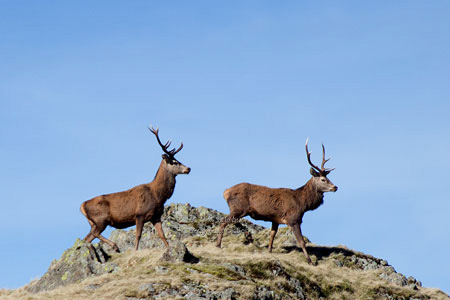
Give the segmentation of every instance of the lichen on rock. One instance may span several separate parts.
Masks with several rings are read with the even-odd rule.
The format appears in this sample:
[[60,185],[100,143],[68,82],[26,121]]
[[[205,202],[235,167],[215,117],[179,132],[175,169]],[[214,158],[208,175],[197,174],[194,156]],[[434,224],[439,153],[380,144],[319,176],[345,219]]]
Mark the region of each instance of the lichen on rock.
[[[269,253],[267,248],[270,230],[245,220],[227,227],[222,250],[214,246],[220,222],[227,215],[205,207],[195,208],[188,204],[172,204],[165,207],[162,222],[170,246],[167,250],[150,223],[145,224],[140,244],[141,251],[134,252],[135,229],[111,231],[110,239],[117,243],[121,252],[117,253],[103,242],[91,245],[77,239],[72,247],[66,250],[59,259],[52,262],[48,270],[40,279],[24,287],[28,293],[44,292],[43,296],[62,291],[56,288],[74,284],[75,296],[83,295],[88,299],[95,299],[111,289],[118,289],[115,295],[121,299],[398,299],[450,299],[446,294],[440,291],[431,291],[422,287],[421,283],[411,276],[407,278],[397,271],[384,260],[340,246],[322,246],[313,244],[305,238],[311,258],[318,262],[318,266],[309,266],[291,231],[285,227],[280,228],[276,237],[273,252]],[[36,299],[26,293],[22,299]]]
[[[28,291],[33,292],[34,293],[53,289],[57,287],[80,282],[84,279],[90,276],[113,272],[118,270],[118,266],[111,262],[107,262],[104,258],[103,251],[99,245],[92,246],[79,239],[77,239],[72,247],[64,251],[60,259],[53,261],[48,270],[40,279],[28,287]],[[103,257],[103,262],[101,261],[100,257]]]

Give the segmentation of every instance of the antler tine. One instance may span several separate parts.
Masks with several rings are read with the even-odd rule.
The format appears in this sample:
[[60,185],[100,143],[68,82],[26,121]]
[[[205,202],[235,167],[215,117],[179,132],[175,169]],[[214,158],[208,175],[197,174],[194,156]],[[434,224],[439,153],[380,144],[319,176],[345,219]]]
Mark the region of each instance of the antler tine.
[[173,156],[180,151],[183,147],[183,145],[182,141],[180,146],[176,151],[174,147],[173,151],[172,149],[171,152]]
[[181,145],[176,151],[175,148],[169,151],[168,148],[171,144],[171,142],[170,140],[168,141],[163,145],[159,138],[159,128],[156,129],[156,130],[152,127],[148,127],[149,130],[156,136],[158,143],[161,147],[164,152],[168,155],[173,157],[174,155],[180,151],[183,147],[183,143],[181,143]]
[[323,171],[327,170],[324,167],[325,163],[329,161],[330,159],[331,158],[325,159],[325,148],[323,144],[322,145],[323,155],[321,167],[322,172]]
[[309,164],[315,169],[319,172],[321,172],[321,169],[319,168],[311,162],[310,154],[311,156],[311,154],[308,149],[308,146],[309,136],[306,140],[305,149],[306,147],[307,159]]
[[158,128],[155,130],[151,124],[148,128],[150,131],[156,135],[158,134],[159,128]]
[[323,144],[322,143],[323,155],[322,163],[321,167],[321,171],[327,174],[334,170],[336,168],[332,168],[330,169],[324,168],[325,163],[329,161],[331,158],[331,157],[327,159],[325,159],[325,148]]
[[171,155],[171,153],[167,151],[168,144],[167,142],[164,146],[162,143],[159,138],[159,128],[156,129],[156,130],[152,127],[148,127],[148,128],[156,137],[158,143],[162,149],[166,154]]

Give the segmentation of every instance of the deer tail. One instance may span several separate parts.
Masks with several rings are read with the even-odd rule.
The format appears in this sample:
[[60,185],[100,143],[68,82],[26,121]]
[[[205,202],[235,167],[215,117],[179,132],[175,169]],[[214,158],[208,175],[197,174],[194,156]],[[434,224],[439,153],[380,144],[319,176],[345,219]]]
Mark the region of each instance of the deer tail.
[[94,221],[89,217],[86,211],[86,207],[85,207],[88,201],[86,201],[81,204],[80,209],[81,213],[86,217],[91,226],[95,225],[94,224]]
[[224,199],[228,201],[230,197],[230,189],[226,189],[223,194]]
[[87,218],[88,218],[85,207],[86,203],[87,202],[83,202],[80,207],[80,210],[83,215]]

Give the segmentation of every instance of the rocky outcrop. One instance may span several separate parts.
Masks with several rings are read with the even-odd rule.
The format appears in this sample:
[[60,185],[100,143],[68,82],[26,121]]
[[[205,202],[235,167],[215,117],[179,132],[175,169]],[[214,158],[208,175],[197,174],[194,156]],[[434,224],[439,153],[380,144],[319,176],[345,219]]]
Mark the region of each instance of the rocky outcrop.
[[[79,282],[88,277],[118,271],[119,267],[114,263],[110,262],[109,258],[116,253],[110,246],[101,242],[91,245],[77,239],[72,247],[66,250],[59,259],[52,262],[47,272],[35,283],[27,288],[33,293],[50,290],[60,286]],[[179,241],[193,236],[197,236],[213,240],[216,235],[217,225],[226,215],[215,210],[203,207],[194,208],[188,204],[173,204],[165,207],[164,214],[162,220],[164,233],[169,240],[170,248],[161,256],[161,261],[195,263],[200,260],[190,253],[185,244]],[[135,228],[128,230],[114,230],[109,238],[117,244],[122,253],[135,247]],[[164,249],[164,244],[158,236],[150,223],[145,223],[140,243],[140,249],[148,249],[153,248]],[[239,234],[247,231],[250,235],[265,229],[262,227],[254,224],[246,220],[242,220],[239,224],[230,227],[228,234]]]
[[[172,204],[165,207],[162,219],[163,229],[168,240],[178,241],[195,236],[201,237],[213,241],[217,235],[217,227],[220,222],[226,215],[215,210],[204,207],[195,208],[188,204]],[[123,252],[129,249],[134,249],[135,241],[135,228],[128,230],[114,230],[109,238],[117,244],[121,252]],[[145,223],[140,243],[140,249],[158,248],[163,249],[164,245],[157,235],[151,223]],[[243,232],[247,232],[251,235],[261,231],[264,227],[256,225],[244,219],[239,224],[235,224],[226,232],[229,234],[239,234]],[[102,249],[111,255],[115,252],[107,245],[101,245]]]
[[[393,299],[401,300],[412,299],[450,299],[443,292],[424,289],[421,282],[412,277],[406,277],[398,272],[384,260],[340,246],[326,247],[308,243],[308,251],[318,267],[308,266],[291,231],[281,227],[275,241],[275,254],[269,254],[267,250],[269,230],[245,220],[226,228],[223,250],[219,250],[213,246],[216,238],[219,223],[226,215],[205,207],[194,208],[188,204],[172,204],[166,207],[162,222],[170,247],[166,249],[150,223],[145,224],[139,249],[156,249],[151,251],[134,252],[135,230],[114,230],[109,237],[119,246],[121,253],[117,254],[110,246],[102,243],[91,245],[77,239],[73,246],[65,251],[59,259],[52,262],[47,272],[38,280],[25,287],[26,291],[32,295],[39,292],[50,293],[57,288],[71,284],[78,287],[77,296],[84,294],[86,299],[96,299],[96,293],[103,295],[116,286],[108,285],[112,277],[126,283],[118,292],[121,299],[249,299]],[[21,299],[15,296],[7,299]],[[94,278],[107,278],[102,281]],[[154,257],[154,253],[158,253],[159,257]],[[362,278],[369,278],[366,283]],[[118,296],[112,294],[111,299]],[[27,296],[22,299],[32,299]]]
[[59,260],[54,260],[51,264],[47,272],[34,284],[28,287],[28,291],[34,293],[52,289],[70,284],[79,282],[90,276],[103,274],[113,272],[118,270],[118,265],[108,261],[109,255],[98,244],[94,247],[78,239],[77,239],[72,247],[68,249],[64,252]]

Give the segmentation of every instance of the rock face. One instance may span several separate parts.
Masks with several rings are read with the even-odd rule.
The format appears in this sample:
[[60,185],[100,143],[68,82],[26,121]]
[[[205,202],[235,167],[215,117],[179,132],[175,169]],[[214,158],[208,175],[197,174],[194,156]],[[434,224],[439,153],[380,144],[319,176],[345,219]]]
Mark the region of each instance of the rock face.
[[[118,271],[119,267],[108,259],[116,253],[110,246],[101,242],[91,246],[81,240],[77,239],[72,247],[66,250],[59,260],[54,260],[45,274],[34,284],[28,287],[28,291],[33,293],[49,290],[72,283],[78,283],[88,277]],[[194,236],[206,237],[212,240],[216,237],[217,226],[226,215],[215,210],[203,207],[194,208],[188,204],[174,204],[165,207],[164,214],[162,219],[163,229],[167,238],[170,242],[170,248],[161,256],[161,261],[195,263],[199,261],[180,240]],[[135,237],[135,228],[128,230],[114,230],[109,238],[117,244],[121,252],[134,249]],[[150,223],[145,223],[140,243],[140,249],[148,249],[153,248],[164,249],[164,244],[158,236]],[[239,224],[228,233],[248,232],[253,234],[265,229],[246,220],[242,220]]]
[[48,270],[39,280],[36,284],[32,285],[28,288],[29,291],[34,293],[47,290],[50,290],[60,286],[78,282],[92,275],[99,275],[116,271],[119,267],[115,264],[107,261],[109,256],[106,253],[100,246],[93,247],[82,241],[77,239],[74,245],[65,251],[59,260],[54,260],[51,264]]
[[[75,294],[77,298],[94,299],[100,295],[101,299],[192,299],[377,299],[450,299],[446,294],[437,290],[431,291],[423,287],[419,280],[399,274],[384,260],[339,246],[325,247],[308,243],[308,252],[320,266],[314,267],[308,265],[291,231],[281,227],[275,240],[274,253],[269,254],[267,249],[269,230],[245,220],[227,227],[224,237],[224,249],[219,250],[214,245],[220,221],[227,215],[205,207],[194,208],[188,204],[172,204],[165,207],[162,224],[170,246],[167,250],[150,223],[146,223],[139,246],[142,251],[134,252],[135,229],[113,231],[110,237],[119,247],[121,253],[116,254],[110,246],[102,243],[91,245],[77,239],[72,247],[66,250],[59,259],[52,262],[47,272],[38,280],[27,285],[24,289],[27,293],[23,298],[13,294],[10,299],[34,299],[32,295],[36,293],[51,293],[60,287],[72,284],[79,287]],[[125,285],[117,294],[105,295],[120,284],[108,284],[118,278]],[[156,249],[146,252],[142,249]],[[369,278],[365,284],[362,278]],[[159,257],[154,257],[153,253],[158,253]]]

